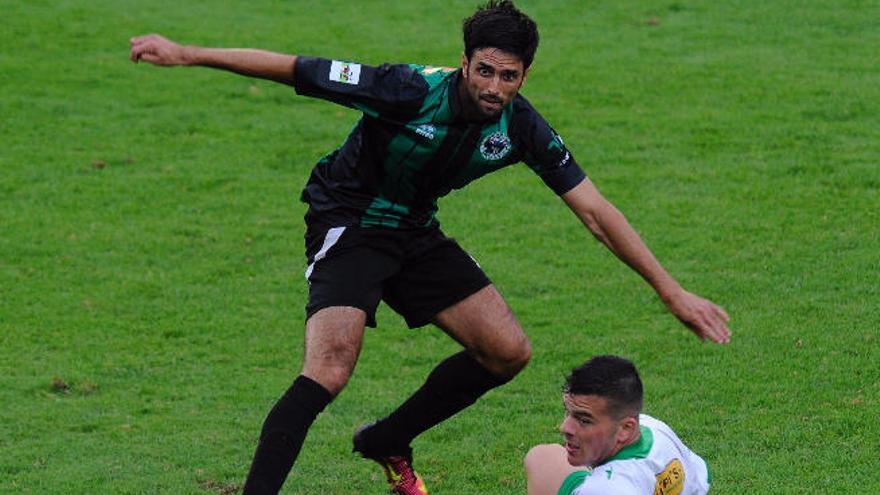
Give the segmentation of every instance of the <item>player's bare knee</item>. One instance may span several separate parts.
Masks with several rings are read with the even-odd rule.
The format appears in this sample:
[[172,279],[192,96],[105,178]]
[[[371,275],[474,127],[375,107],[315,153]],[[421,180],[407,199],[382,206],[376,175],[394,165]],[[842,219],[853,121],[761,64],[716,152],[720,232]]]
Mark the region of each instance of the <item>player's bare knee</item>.
[[531,357],[532,353],[531,345],[528,339],[523,339],[510,342],[502,346],[495,348],[492,355],[487,357],[487,367],[494,373],[498,375],[509,376],[515,375],[527,365]]
[[523,466],[527,473],[532,469],[535,463],[535,458],[537,454],[536,451],[540,446],[533,446],[526,454],[523,459]]
[[334,396],[338,395],[347,384],[351,376],[351,370],[347,368],[333,368],[328,375],[330,381],[330,385],[327,390]]
[[532,472],[535,468],[535,466],[542,455],[541,451],[543,450],[544,445],[536,445],[529,450],[526,454],[523,459],[523,463],[526,473]]
[[352,352],[346,347],[341,346],[327,349],[318,356],[308,356],[303,367],[303,374],[318,382],[334,396],[338,394],[346,385],[350,378],[357,360],[357,352]]
[[510,356],[507,363],[508,370],[511,374],[515,374],[522,370],[527,365],[531,358],[532,354],[532,350],[530,342],[527,340],[523,340],[513,351]]
[[338,395],[347,384],[350,378],[352,369],[346,366],[324,366],[318,367],[305,368],[302,373],[322,385],[330,394],[334,396]]
[[540,444],[533,447],[528,451],[523,460],[524,467],[527,473],[535,472],[542,470],[542,465],[548,461],[548,459],[552,459],[556,452],[560,447],[554,444]]

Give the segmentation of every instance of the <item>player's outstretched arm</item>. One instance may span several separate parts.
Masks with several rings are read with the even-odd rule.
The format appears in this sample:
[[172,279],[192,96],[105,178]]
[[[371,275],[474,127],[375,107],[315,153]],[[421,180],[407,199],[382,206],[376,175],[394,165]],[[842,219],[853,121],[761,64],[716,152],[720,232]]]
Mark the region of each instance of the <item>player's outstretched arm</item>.
[[293,85],[296,56],[254,49],[244,49],[208,48],[189,45],[183,46],[157,34],[151,34],[131,38],[130,43],[131,47],[130,58],[135,63],[142,61],[161,66],[176,66],[181,65],[210,67],[229,71],[247,76],[271,80],[289,85]]
[[701,339],[709,339],[717,343],[726,343],[730,341],[729,317],[724,309],[710,301],[683,289],[679,284],[660,264],[620,211],[604,198],[587,178],[561,197],[595,237],[599,240],[620,259],[635,270],[653,287],[672,313]]

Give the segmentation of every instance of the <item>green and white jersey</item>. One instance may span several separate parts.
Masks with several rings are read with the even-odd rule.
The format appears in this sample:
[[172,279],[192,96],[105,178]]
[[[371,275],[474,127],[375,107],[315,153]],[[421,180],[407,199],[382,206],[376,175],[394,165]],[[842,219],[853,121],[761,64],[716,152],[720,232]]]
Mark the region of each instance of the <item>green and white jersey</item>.
[[652,417],[642,414],[640,418],[641,437],[639,441],[626,447],[604,463],[595,467],[592,471],[579,471],[568,475],[557,495],[704,495],[709,491],[710,481],[708,467],[704,460],[689,449],[666,424]]
[[297,58],[294,76],[297,94],[321,98],[358,110],[364,113],[342,146],[318,161],[302,194],[302,199],[310,205],[308,219],[336,226],[360,225],[365,227],[414,228],[436,224],[437,199],[483,175],[517,162],[524,162],[560,196],[582,181],[585,176],[559,136],[520,94],[505,107],[498,118],[484,122],[468,122],[463,118],[458,90],[460,70],[417,65],[383,65],[375,67],[354,63],[302,56]]

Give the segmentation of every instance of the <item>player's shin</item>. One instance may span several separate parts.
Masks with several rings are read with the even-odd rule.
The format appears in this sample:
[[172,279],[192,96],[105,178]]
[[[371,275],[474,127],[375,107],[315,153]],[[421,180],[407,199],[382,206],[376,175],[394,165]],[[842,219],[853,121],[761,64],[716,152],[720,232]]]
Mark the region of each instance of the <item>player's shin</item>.
[[309,428],[316,417],[332,400],[333,396],[322,386],[313,380],[301,375],[278,401],[268,415],[264,423],[259,443],[243,491],[243,495],[276,495],[280,490],[302,446]]
[[409,455],[409,443],[418,435],[454,415],[472,404],[488,391],[509,381],[513,376],[501,377],[494,375],[481,365],[465,350],[444,360],[432,371],[423,385],[396,410],[387,417],[361,432],[361,445],[355,445],[355,449],[366,455]]

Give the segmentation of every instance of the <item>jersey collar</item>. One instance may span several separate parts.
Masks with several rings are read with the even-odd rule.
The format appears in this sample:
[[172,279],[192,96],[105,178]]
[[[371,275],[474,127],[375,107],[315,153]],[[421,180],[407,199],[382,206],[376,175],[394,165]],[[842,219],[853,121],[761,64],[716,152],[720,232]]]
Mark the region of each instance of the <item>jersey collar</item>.
[[462,74],[462,69],[458,68],[452,75],[450,79],[450,84],[448,94],[448,101],[454,121],[463,121],[462,108],[460,99],[459,86],[461,84]]
[[603,462],[603,464],[614,460],[635,459],[645,459],[653,446],[653,432],[647,427],[640,424],[640,437],[638,441],[624,447],[613,456]]

